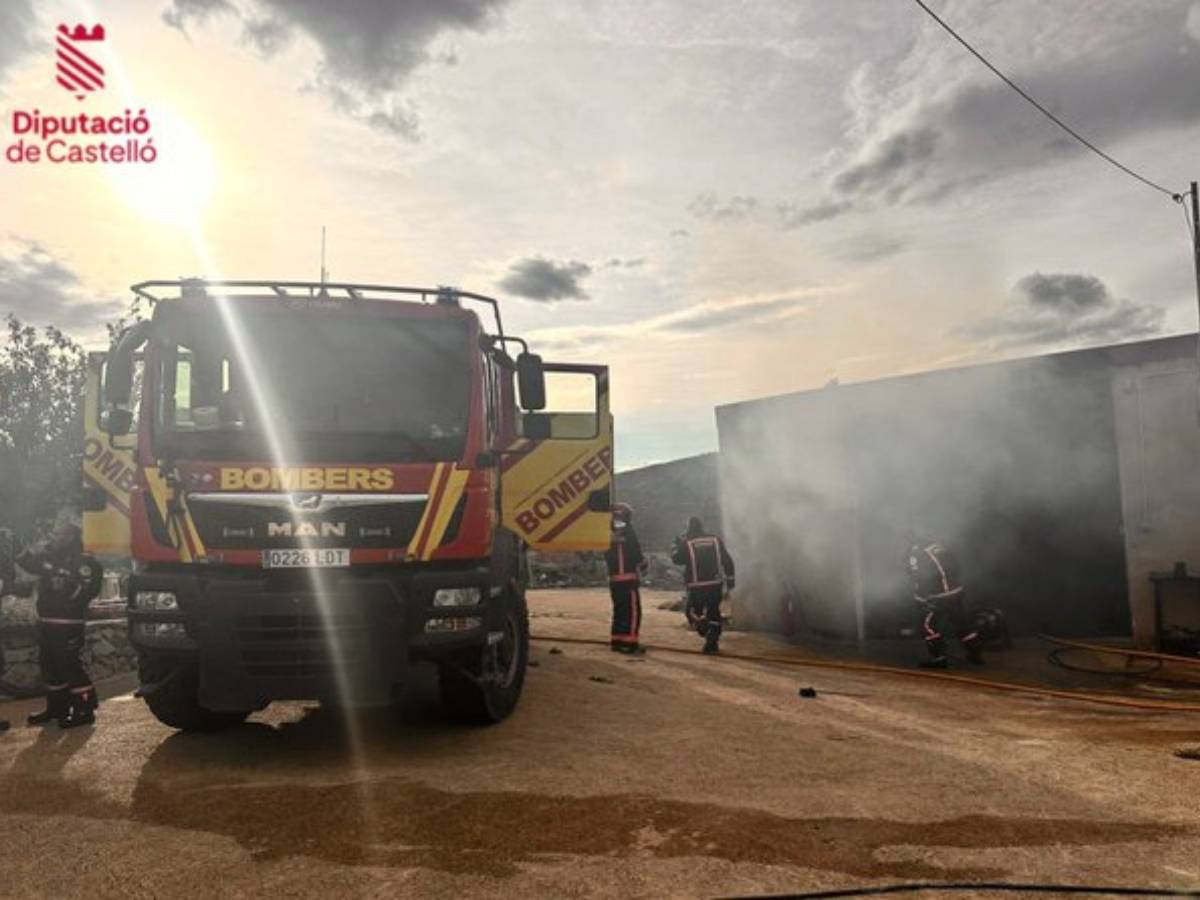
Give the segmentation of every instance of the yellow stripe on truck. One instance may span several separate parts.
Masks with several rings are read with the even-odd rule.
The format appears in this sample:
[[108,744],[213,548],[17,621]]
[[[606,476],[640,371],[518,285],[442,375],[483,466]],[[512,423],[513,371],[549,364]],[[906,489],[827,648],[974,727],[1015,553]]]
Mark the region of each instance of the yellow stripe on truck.
[[424,543],[420,559],[428,561],[441,543],[455,509],[463,493],[470,471],[454,468],[449,474],[448,481],[435,511],[430,532]]

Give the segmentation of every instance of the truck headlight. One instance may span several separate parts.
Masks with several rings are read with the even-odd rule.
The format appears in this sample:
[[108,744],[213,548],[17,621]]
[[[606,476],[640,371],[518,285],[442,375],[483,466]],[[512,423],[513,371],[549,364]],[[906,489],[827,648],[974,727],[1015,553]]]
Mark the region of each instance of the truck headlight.
[[462,587],[458,588],[447,588],[439,589],[434,593],[433,603],[434,607],[471,607],[476,606],[480,603],[482,596],[482,589],[478,587]]
[[168,591],[137,591],[134,596],[134,608],[139,610],[164,612],[169,611],[177,611],[179,607],[176,593]]

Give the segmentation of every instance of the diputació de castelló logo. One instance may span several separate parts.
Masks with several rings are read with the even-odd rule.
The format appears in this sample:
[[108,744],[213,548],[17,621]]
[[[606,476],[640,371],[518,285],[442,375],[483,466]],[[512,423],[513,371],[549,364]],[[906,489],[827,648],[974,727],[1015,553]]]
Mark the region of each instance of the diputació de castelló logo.
[[[54,164],[147,164],[156,161],[158,152],[150,135],[151,123],[144,110],[133,111],[126,107],[119,115],[94,108],[90,111],[63,114],[34,109],[12,109],[10,120],[12,142],[5,147],[4,158],[10,164],[37,164],[43,162]],[[108,35],[104,25],[59,24],[55,33],[54,81],[80,102],[106,89],[106,68],[97,56]]]
[[97,24],[89,29],[81,24],[71,28],[64,24],[59,24],[56,36],[56,79],[58,84],[81,100],[90,92],[104,88],[105,69],[90,53],[90,45],[105,40],[105,30],[103,25]]

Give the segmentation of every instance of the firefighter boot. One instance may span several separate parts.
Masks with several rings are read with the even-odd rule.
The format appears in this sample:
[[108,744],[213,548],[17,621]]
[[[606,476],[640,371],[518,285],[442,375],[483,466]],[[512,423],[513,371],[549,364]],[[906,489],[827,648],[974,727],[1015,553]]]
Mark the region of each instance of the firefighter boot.
[[719,653],[719,640],[721,632],[721,625],[718,623],[707,623],[705,635],[706,640],[703,649],[703,653],[711,655]]
[[963,641],[963,646],[969,662],[975,665],[982,665],[984,661],[981,646],[982,640],[977,636]]
[[40,712],[29,715],[26,720],[28,726],[44,726],[67,715],[69,704],[69,688],[59,688],[48,691],[46,698],[46,708]]
[[95,720],[95,710],[98,704],[94,688],[89,688],[85,691],[77,691],[71,693],[69,705],[66,714],[57,720],[59,727],[65,729],[94,724]]
[[944,669],[949,668],[949,663],[944,639],[939,635],[925,637],[926,647],[930,658],[920,661],[919,667],[929,669]]

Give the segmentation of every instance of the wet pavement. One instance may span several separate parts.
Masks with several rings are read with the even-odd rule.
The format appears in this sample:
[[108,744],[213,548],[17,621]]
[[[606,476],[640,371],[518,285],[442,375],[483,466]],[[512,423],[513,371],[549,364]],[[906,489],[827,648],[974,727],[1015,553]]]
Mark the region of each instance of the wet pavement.
[[[496,727],[479,730],[447,724],[437,713],[428,684],[417,688],[400,722],[383,710],[352,716],[306,703],[278,704],[231,733],[176,735],[116,684],[94,730],[18,729],[0,737],[0,896],[94,897],[241,896],[722,896],[906,880],[1011,880],[1200,887],[1200,763],[1176,759],[1171,749],[1200,742],[1200,716],[1086,707],[1068,702],[1004,696],[886,676],[813,670],[786,672],[744,663],[658,653],[633,661],[596,647],[536,642],[525,695],[515,716]],[[602,591],[540,591],[530,597],[535,634],[604,638],[608,603]],[[657,611],[648,595],[644,637],[657,643],[699,646],[674,613]],[[734,633],[723,644],[733,652],[779,651],[768,638]],[[32,706],[12,703],[0,713],[15,720]],[[816,687],[816,699],[798,697],[801,686]]]

